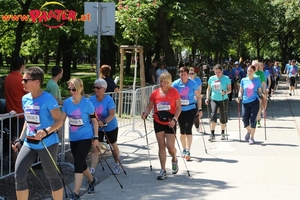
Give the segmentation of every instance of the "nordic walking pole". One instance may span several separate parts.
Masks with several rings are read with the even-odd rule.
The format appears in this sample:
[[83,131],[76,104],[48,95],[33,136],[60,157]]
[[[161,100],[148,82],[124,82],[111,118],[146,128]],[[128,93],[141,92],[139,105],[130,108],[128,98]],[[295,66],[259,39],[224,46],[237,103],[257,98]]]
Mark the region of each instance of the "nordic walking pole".
[[144,123],[145,133],[147,145],[148,153],[148,157],[150,165],[150,169],[152,172],[152,167],[150,153],[149,144],[148,139],[148,135],[147,137],[148,133],[147,132],[145,118],[143,121]]
[[176,141],[179,149],[181,153],[181,157],[183,158],[183,161],[185,165],[188,175],[190,178],[190,174],[188,169],[187,166],[185,159],[181,150],[180,145],[178,141],[174,127],[172,127],[175,138]]
[[[47,191],[46,187],[45,186],[35,172],[31,166],[30,169],[30,170],[32,173],[36,178],[45,191]],[[51,200],[53,200],[53,197],[49,194],[48,194]],[[20,149],[16,146],[18,150],[17,154],[20,150]]]
[[[58,173],[59,173],[63,181],[64,182],[66,183],[65,179],[62,173],[59,169],[53,157],[48,149],[42,139],[40,140],[48,154]],[[71,193],[72,192],[73,192],[68,183],[67,186]]]
[[241,143],[241,131],[240,118],[240,102],[238,102],[238,114],[239,128],[239,137]]
[[115,152],[113,147],[105,131],[103,130],[105,129],[102,130],[105,136],[107,141],[108,141],[110,148],[111,149],[113,154],[115,154],[116,157],[122,169],[124,174],[127,175],[126,171],[125,171],[123,166],[119,158],[118,156],[117,158],[116,152]]
[[[104,160],[110,170],[115,178],[119,184],[121,188],[122,190],[123,188],[123,187],[120,182],[116,176],[108,163],[104,157],[103,158]],[[101,156],[101,152],[98,146],[96,146],[96,147],[100,154]]]
[[202,132],[202,136],[203,142],[205,149],[206,154],[207,154],[207,150],[204,138],[204,134],[205,130],[204,125],[202,119],[203,118],[200,119],[203,127],[204,132]]
[[[227,140],[228,140],[227,125],[227,114],[225,106],[224,97],[224,96],[222,93],[222,99],[223,107],[223,111],[225,122],[225,127]],[[221,91],[223,92],[223,90]]]

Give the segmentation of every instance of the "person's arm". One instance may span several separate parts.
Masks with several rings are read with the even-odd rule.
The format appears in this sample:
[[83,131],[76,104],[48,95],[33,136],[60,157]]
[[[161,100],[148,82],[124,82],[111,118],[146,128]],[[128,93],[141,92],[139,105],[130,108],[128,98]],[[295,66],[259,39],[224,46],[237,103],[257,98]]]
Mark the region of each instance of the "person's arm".
[[243,88],[241,84],[238,94],[238,98],[236,99],[237,103],[239,103],[243,96]]
[[169,126],[172,128],[176,125],[176,123],[178,120],[178,118],[181,112],[181,101],[179,97],[178,100],[177,98],[175,102],[176,106],[176,110],[173,118],[170,122]]
[[150,113],[153,107],[154,103],[151,101],[150,100],[145,110],[145,112],[143,112],[141,117],[143,118],[141,119],[146,119],[147,117]]
[[206,97],[205,104],[208,105],[209,103],[209,99],[211,98],[210,94],[211,96],[211,89],[210,85],[207,86]]
[[12,145],[11,145],[14,151],[17,152],[19,151],[25,139],[26,135],[27,122],[25,121],[20,135],[19,138],[14,141]]
[[[98,133],[98,127],[99,129],[98,121],[96,117],[92,117],[91,119],[93,127],[94,136],[93,137],[93,145],[96,147],[97,146],[99,142]],[[95,114],[96,116],[96,113]]]
[[[35,137],[38,139],[39,139],[43,138],[59,129],[62,126],[63,122],[61,117],[61,113],[59,109],[60,108],[55,108],[50,111],[51,113],[52,118],[54,119],[54,123],[51,125],[47,127],[45,127],[41,129],[37,130]],[[39,137],[40,136],[42,137]]]
[[0,114],[0,117],[5,117],[12,116],[17,114],[16,111],[12,110],[10,112],[2,114]]

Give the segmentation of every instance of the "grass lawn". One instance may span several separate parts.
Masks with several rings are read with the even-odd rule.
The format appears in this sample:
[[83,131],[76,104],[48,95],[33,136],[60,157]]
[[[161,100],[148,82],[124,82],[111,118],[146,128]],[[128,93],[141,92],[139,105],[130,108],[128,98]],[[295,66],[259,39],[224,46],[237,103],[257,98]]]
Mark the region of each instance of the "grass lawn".
[[[93,94],[93,84],[97,77],[95,72],[91,72],[90,69],[90,64],[78,64],[76,70],[72,69],[71,70],[71,77],[78,77],[82,79],[84,84],[84,93],[88,95]],[[130,76],[124,74],[124,84],[123,82],[124,87],[128,86],[131,87],[133,82],[133,66],[132,65],[131,70],[131,75],[128,75]],[[61,81],[58,83],[61,89],[62,98],[63,97],[69,97],[69,92],[67,89],[67,81]],[[56,63],[50,63],[48,67],[48,73],[45,73],[44,80],[44,82],[41,89],[45,89],[45,87],[48,81],[51,77],[51,68],[56,65],[54,64]],[[7,75],[9,72],[9,68],[4,65],[5,66],[0,66],[0,76]],[[41,67],[44,71],[46,65],[42,64],[31,64],[27,63],[25,67],[37,66]],[[140,85],[140,80],[138,76],[137,79],[137,85]],[[119,76],[119,72],[118,72],[112,77],[114,78],[117,76]],[[139,77],[139,72],[137,72],[137,73]]]

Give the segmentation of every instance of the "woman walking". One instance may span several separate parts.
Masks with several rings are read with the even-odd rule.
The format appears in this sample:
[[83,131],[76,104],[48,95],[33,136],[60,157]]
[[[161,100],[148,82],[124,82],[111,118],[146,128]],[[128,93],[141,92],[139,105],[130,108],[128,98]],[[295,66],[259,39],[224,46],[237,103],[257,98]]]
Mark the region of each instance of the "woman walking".
[[159,175],[157,176],[157,180],[163,180],[167,178],[166,165],[166,147],[168,151],[172,158],[172,173],[175,174],[178,172],[178,161],[176,155],[175,141],[176,127],[177,120],[179,116],[181,111],[180,98],[179,94],[177,90],[171,87],[172,81],[171,74],[167,72],[163,72],[159,78],[160,82],[160,87],[152,92],[150,97],[149,102],[144,113],[142,113],[142,119],[145,120],[154,107],[154,128],[159,149],[159,157],[161,168]]
[[[202,102],[201,95],[198,84],[194,81],[188,78],[189,69],[185,66],[180,68],[180,78],[172,83],[172,87],[176,88],[180,94],[180,98],[182,109],[182,111],[179,116],[178,121],[180,129],[180,134],[181,132],[180,138],[183,149],[183,154],[186,160],[190,160],[190,151],[192,143],[192,128],[193,124],[196,114],[198,115],[198,121],[202,117],[203,113],[202,112]],[[197,111],[196,104],[198,108]]]
[[[117,144],[118,132],[118,125],[117,120],[115,116],[115,112],[116,106],[111,96],[104,94],[107,87],[107,82],[103,79],[97,79],[94,83],[94,90],[95,94],[90,99],[94,106],[98,120],[99,129],[98,130],[99,142],[98,146],[99,150],[102,144],[104,136],[105,136],[104,131],[107,137],[106,139],[108,144],[110,142],[113,148],[112,154],[114,159],[115,164],[113,166],[113,170],[114,174],[120,174],[121,170],[119,160],[119,149]],[[99,152],[97,148],[93,148],[92,161],[90,170],[93,174],[95,172],[95,168],[99,160]]]
[[[202,89],[202,82],[200,78],[198,77],[196,77],[196,72],[195,74],[194,68],[190,68],[189,71],[189,77],[190,79],[195,81],[198,85],[198,89],[201,95]],[[194,124],[195,126],[197,131],[200,132],[201,127],[200,127],[198,114],[197,113],[194,120]],[[198,107],[195,108],[198,110]],[[196,95],[195,98],[197,98]],[[197,107],[197,104],[196,105]]]
[[[26,179],[27,179],[27,173],[29,169],[38,156],[40,158],[43,170],[51,186],[52,194],[54,200],[63,200],[63,187],[51,157],[57,161],[59,139],[56,130],[61,127],[62,123],[60,112],[56,99],[50,94],[41,90],[41,85],[43,84],[44,74],[41,68],[37,67],[31,67],[25,70],[22,83],[24,88],[28,93],[22,97],[22,104],[25,118],[25,122],[19,139],[16,140],[12,146],[15,151],[20,150],[15,166],[15,175],[16,195],[18,200],[27,200],[29,196],[29,191]],[[46,148],[50,151],[51,156],[48,154]],[[24,146],[21,148],[21,143]]]
[[95,115],[95,109],[92,103],[88,99],[83,96],[83,81],[79,78],[71,78],[68,82],[68,90],[70,91],[71,97],[65,100],[62,109],[62,118],[64,122],[68,116],[69,122],[69,132],[71,151],[74,158],[75,175],[74,188],[73,192],[71,195],[71,199],[74,200],[80,199],[79,193],[84,175],[88,180],[89,185],[87,191],[89,193],[94,193],[94,187],[96,180],[92,175],[89,170],[86,163],[86,158],[91,148],[92,142],[94,146],[98,145],[98,122]]
[[256,66],[252,65],[248,67],[247,73],[247,77],[242,79],[241,82],[238,97],[236,100],[238,104],[242,99],[242,114],[244,126],[246,128],[247,132],[245,136],[245,140],[250,142],[248,143],[251,145],[255,143],[254,136],[256,128],[256,120],[259,110],[260,106],[260,102],[259,99],[264,98],[265,95],[262,93],[261,84],[260,80],[258,78],[254,78],[254,74],[256,70]]
[[219,108],[220,117],[221,129],[221,140],[225,140],[225,132],[226,124],[228,121],[227,112],[226,112],[228,108],[228,96],[231,92],[231,82],[228,76],[224,75],[223,74],[222,67],[219,63],[213,68],[215,75],[210,77],[208,81],[208,85],[206,93],[206,98],[205,103],[208,107],[210,100],[211,110],[211,122],[210,120],[211,134],[209,140],[210,141],[215,141],[215,129],[217,121],[217,112]]

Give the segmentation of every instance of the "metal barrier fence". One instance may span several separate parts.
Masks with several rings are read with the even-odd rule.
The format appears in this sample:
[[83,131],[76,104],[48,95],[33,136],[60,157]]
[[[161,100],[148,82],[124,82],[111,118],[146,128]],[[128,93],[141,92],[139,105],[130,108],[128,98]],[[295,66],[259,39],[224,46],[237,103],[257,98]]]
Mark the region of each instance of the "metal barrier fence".
[[[149,98],[153,90],[159,86],[155,85],[136,89],[135,91],[131,90],[123,91],[112,93],[106,93],[114,99],[116,106],[116,115],[118,122],[118,126],[123,127],[130,126],[130,129],[126,130],[122,135],[124,135],[130,132],[134,132],[138,133],[143,138],[143,134],[139,131],[135,129],[136,122],[142,122],[141,118],[141,114],[144,110],[149,102]],[[22,113],[15,116],[0,117],[0,179],[2,179],[13,174],[14,172],[14,163],[16,156],[11,147],[11,142],[18,138],[21,131],[19,127],[20,121],[20,117],[24,114]],[[62,127],[58,130],[58,134],[60,139],[58,159],[58,164],[64,164],[69,165],[73,170],[73,164],[65,162],[65,153],[70,152],[69,129],[69,122],[67,118]],[[37,160],[38,161],[32,165],[36,165],[41,162]],[[13,132],[17,133],[14,137]]]

